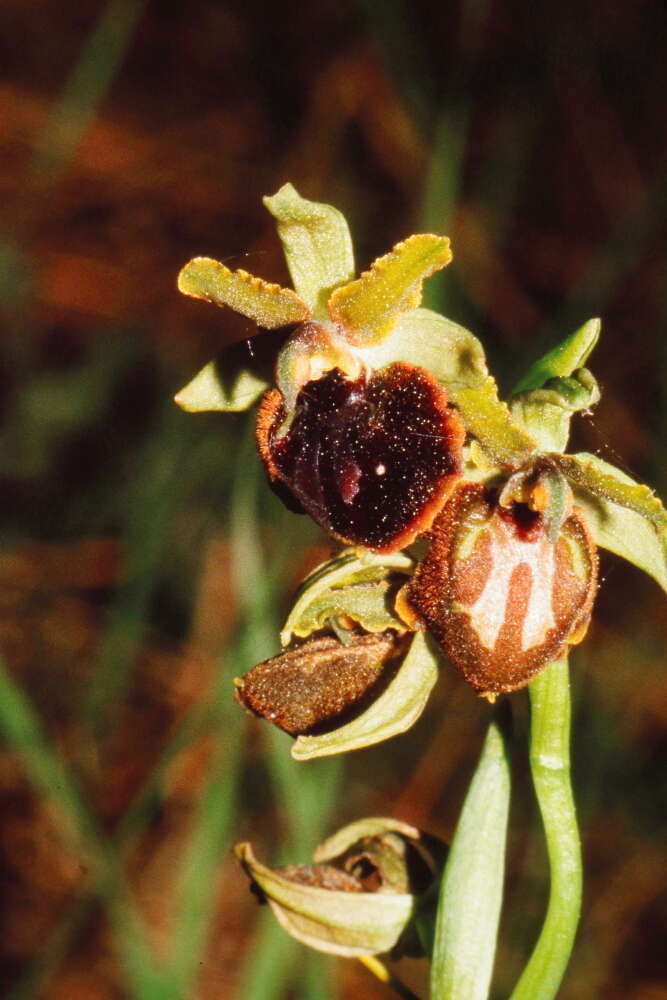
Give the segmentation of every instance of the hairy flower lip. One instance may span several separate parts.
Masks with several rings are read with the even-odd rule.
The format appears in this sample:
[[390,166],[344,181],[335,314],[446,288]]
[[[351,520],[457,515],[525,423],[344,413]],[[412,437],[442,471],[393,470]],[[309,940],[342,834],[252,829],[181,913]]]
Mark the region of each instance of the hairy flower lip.
[[456,412],[450,408],[446,393],[434,377],[416,366],[400,362],[352,380],[336,369],[303,387],[297,398],[297,407],[287,434],[282,432],[286,414],[283,398],[277,390],[268,391],[259,407],[255,439],[271,484],[282,493],[286,487],[301,506],[319,524],[345,544],[361,545],[376,553],[391,553],[407,546],[428,529],[454,489],[462,468],[461,454],[465,432]]
[[[475,689],[483,693],[503,693],[523,687],[538,671],[565,652],[569,643],[579,641],[590,616],[597,587],[597,555],[581,511],[576,507],[562,526],[556,543],[549,542],[540,514],[526,510],[528,529],[515,521],[513,511],[498,507],[493,493],[479,484],[468,483],[460,486],[434,525],[429,549],[408,586],[408,599],[453,663]],[[577,561],[583,578],[576,575]]]

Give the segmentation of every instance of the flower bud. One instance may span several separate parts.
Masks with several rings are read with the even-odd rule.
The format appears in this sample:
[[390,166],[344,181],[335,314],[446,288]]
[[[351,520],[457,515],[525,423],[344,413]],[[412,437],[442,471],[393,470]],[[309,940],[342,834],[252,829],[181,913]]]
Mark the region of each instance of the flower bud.
[[467,484],[459,489],[444,509],[433,528],[429,550],[409,585],[408,599],[446,651],[447,656],[478,692],[498,693],[523,687],[538,670],[564,654],[568,645],[581,639],[587,627],[597,586],[597,555],[581,511],[575,507],[550,542],[546,514],[516,501],[502,507],[494,494],[479,484]]
[[257,860],[249,843],[236,844],[235,853],[254,885],[268,902],[278,921],[289,934],[316,950],[351,957],[381,953],[415,943],[410,921],[436,879],[445,846],[410,826],[392,819],[370,818],[349,825],[336,833],[315,851],[315,865],[289,865],[272,871]]

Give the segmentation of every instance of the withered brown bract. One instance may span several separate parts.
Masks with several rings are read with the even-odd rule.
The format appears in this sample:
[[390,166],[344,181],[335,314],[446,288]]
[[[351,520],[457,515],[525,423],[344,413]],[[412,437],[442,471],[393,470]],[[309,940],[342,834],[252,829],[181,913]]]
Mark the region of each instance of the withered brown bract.
[[363,700],[364,696],[380,681],[391,661],[404,647],[394,633],[356,635],[346,644],[331,636],[313,639],[259,664],[237,682],[237,697],[244,706],[292,735],[301,735],[323,727]]
[[286,415],[278,390],[266,394],[257,418],[257,444],[270,479],[283,499],[285,487],[318,524],[344,542],[387,554],[409,545],[419,533],[428,529],[454,487],[461,470],[461,450],[465,434],[458,415],[449,407],[446,394],[436,379],[422,368],[398,362],[367,376],[347,379],[337,368],[303,386],[297,397],[295,413],[286,433],[280,433]]
[[477,691],[494,694],[523,687],[541,668],[564,654],[568,643],[580,640],[588,622],[597,585],[597,554],[580,511],[576,507],[560,529],[555,543],[550,543],[542,515],[529,510],[525,504],[513,504],[508,510],[497,505],[495,497],[480,484],[467,484],[459,488],[434,524],[429,550],[410,583],[408,598],[445,650],[448,657]]

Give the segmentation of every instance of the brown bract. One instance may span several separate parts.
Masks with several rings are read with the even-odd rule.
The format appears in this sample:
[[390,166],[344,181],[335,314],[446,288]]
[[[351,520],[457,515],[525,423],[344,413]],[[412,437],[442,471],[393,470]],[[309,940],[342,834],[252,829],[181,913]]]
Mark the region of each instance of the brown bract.
[[273,486],[286,486],[303,508],[322,527],[342,541],[387,554],[409,545],[419,533],[428,530],[457,482],[461,469],[461,450],[465,435],[459,416],[449,407],[446,394],[436,379],[420,367],[397,362],[368,376],[347,379],[337,368],[306,384],[297,396],[294,414],[287,432],[280,434],[286,415],[280,394],[274,389],[265,396],[257,419],[257,444]]
[[305,734],[339,721],[342,714],[365,703],[364,699],[381,683],[391,661],[402,647],[394,633],[356,635],[346,644],[331,636],[310,640],[256,666],[237,682],[237,697],[244,706],[292,735]]
[[597,555],[580,510],[576,508],[563,525],[554,544],[549,542],[542,515],[518,503],[506,510],[496,505],[496,497],[479,484],[466,484],[455,493],[433,526],[429,550],[409,585],[408,598],[443,647],[449,659],[464,675],[467,681],[480,692],[499,693],[522,687],[544,666],[565,654],[567,645],[582,638],[590,616],[597,585]]

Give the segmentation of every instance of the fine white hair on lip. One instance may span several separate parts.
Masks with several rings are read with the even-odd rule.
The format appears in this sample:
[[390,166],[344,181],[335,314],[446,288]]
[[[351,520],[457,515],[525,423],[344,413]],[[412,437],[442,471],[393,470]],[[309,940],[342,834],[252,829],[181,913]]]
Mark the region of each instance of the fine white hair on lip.
[[385,474],[387,470],[386,471],[386,467],[383,463],[379,463],[375,468],[375,473],[380,476]]

